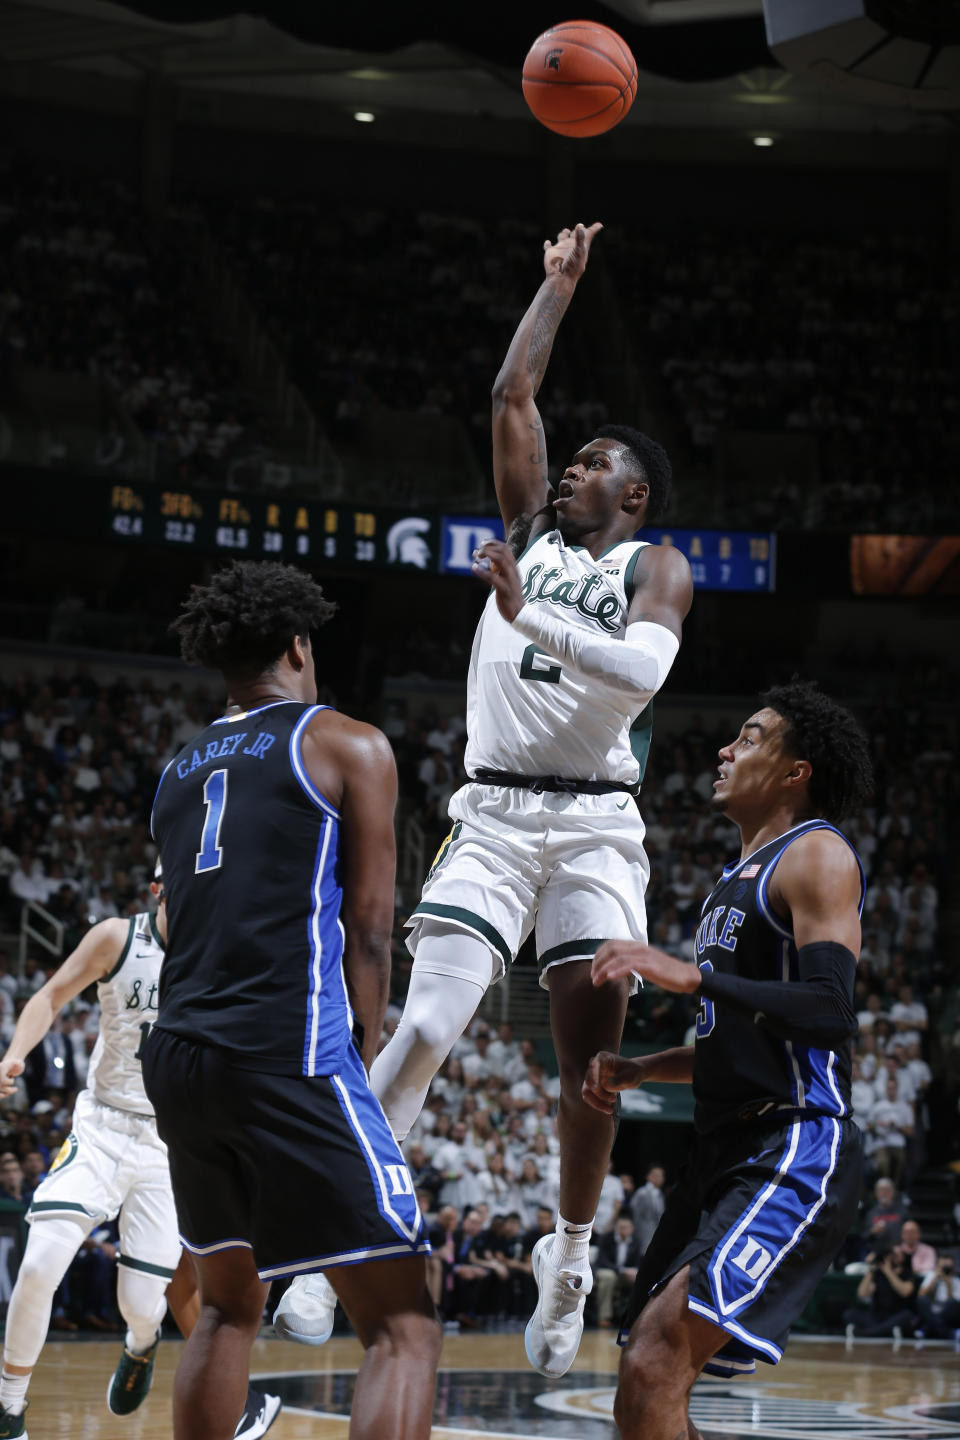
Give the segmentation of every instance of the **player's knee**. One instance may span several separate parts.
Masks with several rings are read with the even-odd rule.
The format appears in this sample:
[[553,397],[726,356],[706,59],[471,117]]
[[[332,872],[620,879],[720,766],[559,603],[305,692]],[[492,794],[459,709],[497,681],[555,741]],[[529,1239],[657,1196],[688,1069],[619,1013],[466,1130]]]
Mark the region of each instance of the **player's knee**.
[[615,1404],[615,1417],[619,1426],[621,1418],[617,1416],[617,1407],[621,1409],[623,1417],[631,1417],[634,1422],[647,1411],[660,1404],[664,1396],[683,1388],[676,1356],[666,1338],[646,1333],[631,1338],[621,1357],[618,1392]]
[[442,1329],[429,1297],[425,1295],[423,1311],[405,1311],[384,1316],[373,1343],[387,1347],[406,1364],[420,1367],[435,1367],[439,1359],[442,1345]]
[[442,1063],[458,1036],[450,1034],[450,1026],[442,1007],[438,1006],[429,1010],[419,1012],[408,1021],[405,1015],[403,1022],[405,1029],[408,1022],[410,1027],[408,1039],[412,1049],[422,1053],[428,1053],[437,1064]]

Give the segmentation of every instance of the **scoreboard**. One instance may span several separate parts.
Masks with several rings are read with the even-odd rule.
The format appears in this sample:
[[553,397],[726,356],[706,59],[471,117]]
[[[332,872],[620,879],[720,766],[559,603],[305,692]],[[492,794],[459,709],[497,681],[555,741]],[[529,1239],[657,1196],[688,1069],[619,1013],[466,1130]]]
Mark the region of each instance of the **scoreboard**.
[[[500,518],[395,510],[260,494],[256,495],[98,479],[78,479],[33,471],[11,496],[10,519],[33,533],[112,541],[128,548],[155,547],[254,559],[272,558],[301,564],[309,568],[402,569],[432,574],[470,574],[473,550],[487,538],[503,538]],[[770,592],[776,587],[776,537],[768,532],[643,529],[641,538],[677,546],[689,559],[695,585],[703,589]]]

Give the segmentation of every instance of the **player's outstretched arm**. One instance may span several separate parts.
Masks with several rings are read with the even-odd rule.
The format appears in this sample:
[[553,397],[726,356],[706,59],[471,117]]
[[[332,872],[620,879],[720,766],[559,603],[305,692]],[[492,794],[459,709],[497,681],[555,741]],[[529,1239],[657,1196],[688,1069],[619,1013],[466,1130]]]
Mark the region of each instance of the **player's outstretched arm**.
[[494,480],[506,531],[520,514],[535,515],[547,502],[547,457],[542,422],[535,400],[546,371],[557,331],[586,263],[592,242],[601,224],[563,229],[554,242],[544,241],[545,278],[518,327],[494,385],[492,419]]
[[582,1089],[582,1097],[587,1104],[602,1113],[613,1114],[617,1095],[622,1090],[637,1088],[646,1082],[669,1083],[691,1083],[693,1076],[693,1046],[675,1047],[657,1054],[626,1058],[611,1052],[600,1052],[590,1060]]
[[110,918],[94,926],[51,978],[27,1002],[19,1018],[9,1046],[0,1064],[0,1100],[14,1092],[16,1078],[23,1073],[26,1058],[47,1033],[60,1009],[90,985],[103,978],[114,968],[126,944],[129,932],[129,921],[119,918]]
[[304,761],[313,780],[328,798],[339,801],[342,816],[341,881],[343,896],[341,915],[345,938],[344,967],[351,1006],[363,1032],[361,1054],[368,1071],[375,1057],[389,995],[396,862],[394,817],[397,795],[397,770],[388,740],[378,729],[326,710],[308,728],[303,747]]

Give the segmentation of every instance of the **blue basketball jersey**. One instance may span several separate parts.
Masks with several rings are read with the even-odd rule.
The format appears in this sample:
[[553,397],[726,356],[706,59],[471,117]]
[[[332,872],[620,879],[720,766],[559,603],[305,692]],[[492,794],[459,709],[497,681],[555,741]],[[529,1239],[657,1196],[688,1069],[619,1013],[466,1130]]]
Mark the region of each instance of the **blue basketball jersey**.
[[[751,1017],[704,998],[697,1017],[694,1062],[695,1125],[705,1133],[750,1114],[780,1108],[839,1117],[850,1115],[851,1049],[849,1041],[834,1050],[785,1041],[754,1023]],[[797,825],[726,869],[703,906],[695,944],[699,968],[758,981],[799,981],[797,950],[790,923],[772,910],[767,893],[771,875],[785,850],[802,836],[825,828],[850,841],[826,821],[815,819]],[[861,879],[860,904],[862,910],[864,887],[863,867],[857,856]]]
[[338,1071],[352,1038],[352,1016],[342,964],[344,937],[340,916],[340,815],[309,779],[300,753],[303,732],[322,707],[284,701],[220,717],[177,754],[163,772],[154,805],[152,831],[161,853],[168,919],[167,950],[159,987],[159,1025],[172,1033],[225,1049],[232,1063],[277,1074],[330,1075]]

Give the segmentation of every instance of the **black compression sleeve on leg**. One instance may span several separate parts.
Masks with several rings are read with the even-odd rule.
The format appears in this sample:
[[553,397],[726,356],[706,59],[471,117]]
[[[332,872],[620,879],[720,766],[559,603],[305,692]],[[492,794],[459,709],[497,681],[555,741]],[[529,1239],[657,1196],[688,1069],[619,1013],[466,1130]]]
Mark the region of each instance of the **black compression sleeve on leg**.
[[705,997],[749,1016],[756,1024],[782,1039],[822,1047],[830,1047],[853,1036],[858,1029],[852,1001],[857,960],[848,948],[836,942],[822,941],[806,945],[798,951],[799,980],[795,981],[756,981],[710,971],[702,974],[701,992]]

